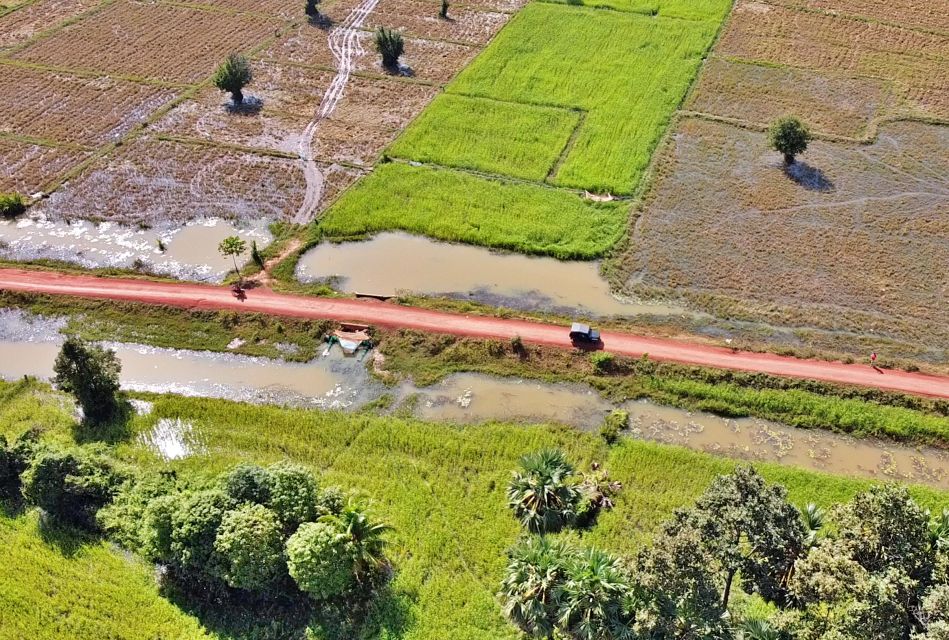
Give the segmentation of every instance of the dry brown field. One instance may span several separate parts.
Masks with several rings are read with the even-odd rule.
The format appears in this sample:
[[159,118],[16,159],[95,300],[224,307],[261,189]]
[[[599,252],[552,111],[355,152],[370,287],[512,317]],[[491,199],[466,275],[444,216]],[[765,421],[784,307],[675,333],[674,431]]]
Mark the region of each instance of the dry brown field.
[[663,153],[656,186],[634,236],[635,252],[630,281],[634,287],[656,288],[696,299],[707,294],[734,301],[733,307],[763,314],[776,307],[796,308],[800,316],[786,320],[831,328],[872,332],[906,340],[927,340],[949,349],[949,155],[949,128],[914,122],[885,124],[875,144],[813,142],[793,171],[786,174],[779,154],[768,149],[765,134],[696,118],[684,118]]
[[0,137],[0,192],[15,191],[28,195],[41,191],[48,184],[68,172],[70,168],[89,157],[92,153],[82,150],[42,146]]
[[[922,115],[949,119],[949,36],[877,22],[836,16],[825,13],[788,8],[753,0],[739,0],[716,49],[718,56],[797,67],[822,73],[826,71],[878,78],[892,82],[895,94],[907,101],[907,106]],[[934,3],[949,11],[949,1],[937,0]]]
[[847,0],[843,3],[839,0],[767,0],[768,2],[795,8],[801,8],[826,12],[831,14],[896,24],[902,26],[935,31],[949,35],[949,10],[944,2],[937,0]]
[[[143,224],[210,216],[286,219],[294,215],[305,198],[304,164],[298,157],[303,137],[341,66],[330,51],[328,38],[359,4],[356,0],[325,0],[319,5],[324,17],[314,21],[303,15],[303,6],[276,0],[198,0],[186,3],[109,0],[0,0],[0,112],[11,115],[0,120],[0,153],[5,161],[0,188],[28,193],[56,190],[48,199],[35,205],[33,211],[59,217],[101,219]],[[415,0],[381,0],[357,31],[359,45],[343,94],[330,115],[320,121],[310,147],[324,184],[318,212],[375,163],[380,153],[460,69],[474,57],[525,0],[481,0],[451,7],[451,20],[437,19],[438,3]],[[209,81],[215,68],[231,50],[249,54],[255,79],[245,90],[249,104],[237,110]],[[372,30],[383,25],[401,30],[406,35],[405,77],[393,76],[382,70],[372,42]]]
[[[83,78],[60,73],[11,66],[2,68],[3,72],[0,76],[0,113],[5,114],[0,123],[0,133],[95,146],[119,139],[146,116],[175,97],[177,93],[171,89],[113,79],[106,77]],[[99,104],[102,108],[89,108]]]

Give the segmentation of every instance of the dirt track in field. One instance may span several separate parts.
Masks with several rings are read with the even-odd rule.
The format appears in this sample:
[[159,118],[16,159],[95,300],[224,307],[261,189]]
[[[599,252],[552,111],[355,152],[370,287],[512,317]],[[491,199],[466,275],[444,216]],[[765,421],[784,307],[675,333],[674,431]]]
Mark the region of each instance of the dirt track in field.
[[[266,289],[252,289],[243,301],[237,299],[228,288],[193,284],[169,283],[0,268],[0,289],[46,294],[129,301],[189,308],[243,311],[297,317],[357,322],[392,328],[401,328],[482,338],[509,339],[517,334],[525,342],[572,349],[565,327],[526,321],[447,313],[380,302],[278,294]],[[614,354],[637,357],[647,353],[651,359],[718,368],[758,372],[780,376],[820,380],[937,397],[949,398],[949,378],[909,372],[876,369],[865,365],[799,359],[771,354],[744,352],[675,340],[608,332],[603,334],[604,349]]]

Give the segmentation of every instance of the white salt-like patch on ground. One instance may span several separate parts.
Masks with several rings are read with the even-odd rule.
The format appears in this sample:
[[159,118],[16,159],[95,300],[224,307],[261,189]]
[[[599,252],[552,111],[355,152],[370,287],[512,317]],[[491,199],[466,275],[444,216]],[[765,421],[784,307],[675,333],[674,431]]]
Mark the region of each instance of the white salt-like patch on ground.
[[142,416],[149,415],[153,409],[153,403],[144,400],[136,399],[130,399],[129,402],[136,414]]
[[194,453],[194,448],[190,443],[192,432],[192,423],[183,421],[179,418],[172,419],[162,418],[157,423],[151,432],[142,436],[142,440],[145,444],[154,449],[166,460],[172,460],[184,458]]
[[242,346],[246,343],[243,339],[236,337],[228,343],[227,348],[230,349],[236,349]]

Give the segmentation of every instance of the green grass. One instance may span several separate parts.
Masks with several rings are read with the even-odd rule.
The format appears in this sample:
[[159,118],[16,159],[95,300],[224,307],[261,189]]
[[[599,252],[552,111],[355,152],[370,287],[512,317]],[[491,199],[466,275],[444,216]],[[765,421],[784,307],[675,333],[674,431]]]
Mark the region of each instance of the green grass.
[[448,86],[447,92],[509,101],[579,109],[588,112],[575,140],[551,182],[557,185],[623,194],[631,194],[648,164],[657,142],[692,81],[718,29],[718,21],[693,21],[541,3],[527,5],[502,31],[487,49]]
[[501,174],[529,180],[542,181],[550,171],[580,120],[580,113],[569,110],[441,94],[388,150],[387,154],[423,162]]
[[0,516],[0,545],[3,549],[3,560],[0,564],[0,640],[72,638],[85,640],[165,638],[179,640],[207,638],[199,622],[160,596],[153,577],[154,569],[135,559],[115,552],[107,543],[81,539],[72,534],[42,527],[35,512],[17,517]]
[[693,20],[722,20],[732,4],[727,0],[544,0],[549,2],[608,8],[618,11],[629,12]]
[[591,259],[601,256],[621,235],[627,219],[626,207],[621,203],[599,203],[589,202],[574,194],[540,186],[491,180],[454,170],[411,166],[401,163],[382,164],[351,188],[328,211],[319,223],[324,235],[330,238],[351,237],[387,230],[401,230],[430,236],[441,240],[462,242],[532,254],[543,254],[562,259]]
[[[312,467],[326,482],[354,488],[372,498],[372,511],[394,526],[391,553],[398,569],[393,585],[393,596],[375,616],[383,638],[411,640],[473,639],[500,640],[517,636],[502,618],[494,596],[504,564],[504,552],[520,532],[505,505],[504,488],[519,455],[546,446],[562,446],[582,468],[598,460],[625,486],[614,511],[605,514],[585,537],[590,541],[629,556],[646,543],[657,526],[678,507],[692,502],[716,475],[733,469],[734,462],[685,449],[629,440],[609,449],[598,436],[558,427],[493,424],[462,427],[425,423],[417,420],[252,406],[223,401],[151,395],[154,412],[134,419],[132,432],[149,430],[159,418],[179,418],[193,423],[193,436],[207,452],[169,465],[180,473],[208,476],[239,460],[266,462],[289,458]],[[101,585],[69,574],[54,585],[60,598],[75,598],[79,592],[92,610],[106,617],[132,603],[123,595],[110,602],[112,583],[141,580],[142,569],[94,543],[98,566],[89,569],[93,577],[108,572],[111,583]],[[765,477],[786,484],[795,503],[813,501],[826,506],[846,499],[871,483],[772,465],[758,465]],[[18,588],[26,594],[44,588],[46,575],[72,565],[72,559],[51,548],[48,564],[17,564]],[[167,466],[133,438],[115,448],[119,457],[143,467],[160,468]],[[949,503],[947,494],[914,486],[913,493],[925,506],[938,509]],[[36,638],[97,638],[105,636],[70,628],[56,636],[37,624]],[[144,587],[131,593],[148,595],[140,609],[161,611],[158,596]],[[11,611],[12,597],[0,591],[0,611]],[[113,637],[141,637],[127,628]],[[118,619],[115,624],[132,624],[132,620]],[[184,632],[166,637],[191,637]]]

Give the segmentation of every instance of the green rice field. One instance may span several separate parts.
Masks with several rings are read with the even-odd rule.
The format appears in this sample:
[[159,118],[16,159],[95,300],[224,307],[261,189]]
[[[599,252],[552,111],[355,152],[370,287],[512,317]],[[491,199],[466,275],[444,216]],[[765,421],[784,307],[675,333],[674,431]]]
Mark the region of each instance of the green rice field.
[[[506,508],[504,490],[512,468],[521,454],[546,446],[561,446],[582,469],[599,460],[624,487],[614,510],[602,515],[584,539],[620,553],[632,554],[648,540],[654,528],[676,508],[693,501],[716,475],[731,470],[734,462],[678,448],[629,440],[610,448],[598,436],[563,427],[496,424],[462,427],[392,417],[285,409],[171,396],[151,396],[153,413],[134,418],[129,437],[113,448],[115,455],[143,468],[175,468],[179,474],[209,475],[243,459],[265,462],[288,458],[310,466],[328,483],[350,487],[372,498],[371,511],[395,527],[390,553],[397,568],[391,595],[376,612],[374,622],[380,638],[414,640],[471,639],[498,640],[518,637],[501,615],[495,595],[505,560],[504,551],[519,535],[519,527]],[[41,531],[32,513],[0,519],[0,541],[6,553],[5,571],[17,571],[0,593],[0,615],[16,621],[0,627],[39,640],[158,637],[181,638],[202,637],[195,619],[165,602],[148,580],[147,568],[97,541],[75,541],[66,545]],[[844,500],[870,483],[769,465],[759,465],[764,476],[787,486],[794,503],[813,501],[825,505]],[[25,415],[39,404],[46,408],[32,424],[49,427],[48,437],[68,437],[68,414],[57,396],[34,384],[3,385],[0,409],[5,415]],[[142,444],[139,437],[163,418],[183,420],[192,426],[188,440],[196,455],[167,464]],[[47,615],[17,606],[30,601],[72,604],[72,615]],[[917,487],[913,492],[924,505],[934,508],[949,504],[949,496]],[[25,425],[21,422],[4,424],[9,436]]]
[[382,164],[351,188],[327,213],[319,223],[323,233],[332,238],[352,237],[395,229],[426,235],[443,240],[469,243],[533,254],[544,254],[563,259],[590,259],[600,256],[620,238],[626,225],[627,212],[622,203],[595,203],[568,192],[532,184],[492,180],[461,171],[395,163]]
[[544,0],[553,3],[577,4],[590,7],[602,7],[620,11],[694,20],[722,20],[732,3],[725,0]]

